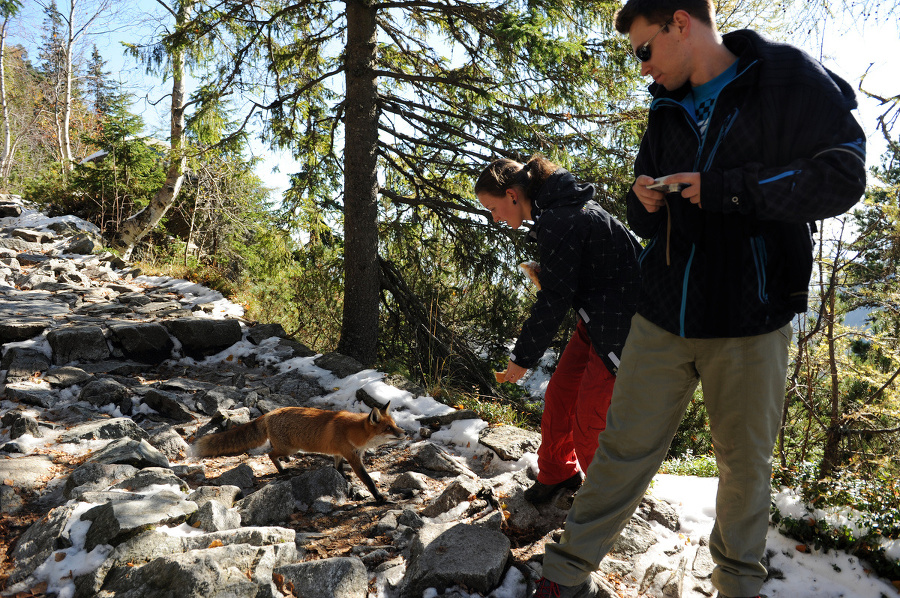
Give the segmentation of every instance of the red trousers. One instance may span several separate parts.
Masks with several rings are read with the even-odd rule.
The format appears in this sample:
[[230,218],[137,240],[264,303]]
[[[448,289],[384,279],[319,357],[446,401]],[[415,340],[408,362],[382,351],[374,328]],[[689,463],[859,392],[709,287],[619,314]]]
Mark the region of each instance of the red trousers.
[[606,426],[606,416],[611,400],[615,379],[593,348],[584,323],[579,319],[575,332],[566,346],[545,392],[541,430],[542,438],[538,453],[538,481],[544,484],[555,484],[570,478],[580,470],[586,471],[592,460],[598,446],[598,435]]

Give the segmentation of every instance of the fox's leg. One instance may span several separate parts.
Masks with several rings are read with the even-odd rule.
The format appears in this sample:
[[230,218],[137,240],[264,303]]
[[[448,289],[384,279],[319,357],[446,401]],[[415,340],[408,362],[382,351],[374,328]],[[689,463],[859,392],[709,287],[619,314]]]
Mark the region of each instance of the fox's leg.
[[346,462],[343,456],[339,455],[334,455],[334,467],[338,472],[343,473],[343,466]]
[[365,468],[362,462],[360,454],[356,453],[346,458],[355,473],[366,486],[377,502],[384,502],[385,498],[380,492]]
[[275,466],[279,473],[284,473],[283,467],[279,461],[281,455],[277,455],[274,451],[268,453],[268,456]]

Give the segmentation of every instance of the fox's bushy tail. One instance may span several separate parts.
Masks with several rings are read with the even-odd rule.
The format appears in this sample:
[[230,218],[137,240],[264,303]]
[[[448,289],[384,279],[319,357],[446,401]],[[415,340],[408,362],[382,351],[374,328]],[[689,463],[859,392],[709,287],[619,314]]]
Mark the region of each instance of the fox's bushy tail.
[[192,448],[193,456],[198,457],[220,456],[240,454],[248,450],[262,445],[268,438],[265,415],[252,421],[223,432],[203,436],[195,442]]

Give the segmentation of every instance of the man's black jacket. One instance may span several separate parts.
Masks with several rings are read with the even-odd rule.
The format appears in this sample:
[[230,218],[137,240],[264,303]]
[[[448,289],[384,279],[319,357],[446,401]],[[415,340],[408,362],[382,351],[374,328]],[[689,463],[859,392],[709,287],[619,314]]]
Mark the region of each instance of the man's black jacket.
[[812,264],[812,222],[846,212],[865,190],[865,135],[851,112],[857,105],[851,87],[801,50],[766,40],[753,31],[743,30],[723,35],[724,43],[738,58],[736,77],[722,89],[715,103],[705,137],[679,100],[690,92],[690,84],[672,92],[656,84],[649,86],[653,99],[646,129],[635,165],[635,174],[656,177],[682,172],[701,172],[701,207],[676,194],[667,194],[667,207],[649,214],[632,191],[628,195],[628,223],[634,232],[649,241],[641,256],[642,292],[637,312],[668,331],[684,337],[703,338],[750,336],[770,332],[789,322],[795,313],[805,311]]

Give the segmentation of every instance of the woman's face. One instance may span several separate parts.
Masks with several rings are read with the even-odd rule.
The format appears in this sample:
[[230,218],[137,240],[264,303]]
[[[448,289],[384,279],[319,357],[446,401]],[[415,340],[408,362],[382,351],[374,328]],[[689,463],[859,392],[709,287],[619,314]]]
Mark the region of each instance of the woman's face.
[[511,188],[506,190],[505,194],[499,196],[490,194],[484,191],[477,194],[478,201],[490,212],[494,222],[505,222],[513,229],[518,229],[522,224],[524,220],[530,218],[530,213],[526,213],[526,203],[524,200],[523,194],[518,188]]

